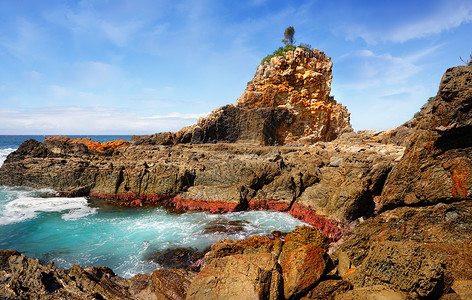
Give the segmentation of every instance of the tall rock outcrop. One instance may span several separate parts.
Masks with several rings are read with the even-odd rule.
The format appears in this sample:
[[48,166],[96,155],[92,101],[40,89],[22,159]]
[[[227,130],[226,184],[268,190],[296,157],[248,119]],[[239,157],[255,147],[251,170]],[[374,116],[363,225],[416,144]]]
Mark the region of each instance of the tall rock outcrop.
[[192,143],[196,144],[221,142],[266,145],[310,144],[317,141],[331,141],[338,137],[342,131],[352,131],[349,115],[347,108],[338,103],[330,96],[332,75],[332,62],[329,56],[318,50],[305,50],[300,47],[295,50],[286,52],[284,56],[273,57],[271,61],[260,65],[254,77],[248,84],[246,89],[235,105],[228,105],[215,109],[206,117],[199,120],[197,124],[184,128],[176,133],[162,133],[145,137],[134,137],[138,143],[164,144]]
[[432,204],[445,201],[449,202],[472,198],[472,66],[461,66],[448,69],[442,78],[438,92],[429,110],[420,115],[416,122],[416,127],[402,159],[389,175],[380,200],[379,209],[381,211],[399,206],[408,205],[413,206]]
[[289,51],[283,56],[273,57],[269,63],[265,63],[259,66],[253,80],[249,82],[243,94],[237,101],[236,107],[248,109],[261,108],[287,108],[293,115],[295,120],[286,126],[281,126],[277,133],[277,139],[283,144],[295,143],[301,140],[309,142],[320,141],[329,141],[337,138],[341,131],[350,128],[349,115],[347,108],[336,102],[330,95],[332,76],[332,61],[324,52],[316,49],[306,51],[300,47],[293,51]]

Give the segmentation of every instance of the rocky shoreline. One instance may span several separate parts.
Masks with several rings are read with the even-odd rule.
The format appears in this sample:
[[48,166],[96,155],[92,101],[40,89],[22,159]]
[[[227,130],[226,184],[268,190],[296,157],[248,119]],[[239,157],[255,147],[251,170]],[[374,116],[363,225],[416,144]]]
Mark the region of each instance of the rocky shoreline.
[[425,105],[417,117],[397,128],[383,132],[366,131],[354,133],[348,125],[348,112],[329,97],[332,64],[325,54],[317,50],[310,53],[297,50],[260,67],[236,106],[228,106],[218,109],[197,124],[175,133],[164,133],[101,145],[85,140],[51,137],[40,143],[31,139],[9,156],[0,170],[0,184],[52,188],[64,195],[98,197],[126,206],[167,205],[176,209],[221,212],[254,209],[285,211],[315,227],[300,227],[283,237],[254,237],[238,241],[219,241],[193,268],[161,270],[127,279],[117,277],[107,268],[82,268],[75,266],[69,270],[43,265],[14,251],[1,251],[0,256],[0,292],[8,298],[69,299],[224,299],[232,298],[267,299],[472,299],[472,83],[472,68],[464,66],[448,69],[444,75],[434,101]]

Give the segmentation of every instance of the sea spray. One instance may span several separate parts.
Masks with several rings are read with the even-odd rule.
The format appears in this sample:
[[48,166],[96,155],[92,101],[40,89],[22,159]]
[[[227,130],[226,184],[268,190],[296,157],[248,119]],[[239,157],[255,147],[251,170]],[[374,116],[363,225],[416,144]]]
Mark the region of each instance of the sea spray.
[[[54,190],[37,190],[15,187],[0,187],[0,249],[15,249],[31,257],[38,258],[46,263],[52,260],[60,268],[70,268],[74,263],[83,267],[92,266],[108,266],[121,276],[130,277],[138,273],[148,273],[162,266],[146,258],[152,253],[181,247],[202,250],[221,239],[240,239],[255,235],[269,235],[273,230],[290,231],[303,223],[285,213],[277,212],[248,211],[222,214],[211,214],[204,212],[188,212],[181,214],[172,214],[162,208],[153,207],[147,208],[128,208],[115,206],[101,200],[84,198],[63,198],[54,196]],[[227,224],[238,224],[227,230],[208,230],[216,225],[221,227]]]

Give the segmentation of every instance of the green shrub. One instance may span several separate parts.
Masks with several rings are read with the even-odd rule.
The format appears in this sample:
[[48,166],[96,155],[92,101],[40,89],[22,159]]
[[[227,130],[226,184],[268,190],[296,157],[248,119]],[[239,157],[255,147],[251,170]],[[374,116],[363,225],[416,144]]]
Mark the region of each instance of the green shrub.
[[[297,47],[297,46],[290,44],[284,47],[280,47],[275,51],[271,54],[268,55],[261,60],[261,65],[266,64],[264,63],[270,62],[271,58],[279,56],[284,56],[286,52],[290,51],[294,51]],[[298,47],[301,47],[304,51],[308,52],[311,51],[307,44],[302,44]]]

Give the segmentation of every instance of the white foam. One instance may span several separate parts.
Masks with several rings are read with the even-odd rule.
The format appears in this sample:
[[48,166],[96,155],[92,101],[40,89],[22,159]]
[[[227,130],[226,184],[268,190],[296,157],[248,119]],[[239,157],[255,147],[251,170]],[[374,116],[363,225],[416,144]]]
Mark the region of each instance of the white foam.
[[6,148],[8,149],[0,149],[0,168],[3,164],[3,163],[6,159],[8,155],[16,150],[17,149],[10,148]]
[[21,197],[7,203],[0,214],[0,225],[3,225],[20,222],[26,220],[35,218],[42,212],[65,212],[61,217],[65,220],[75,220],[93,214],[95,214],[97,209],[88,207],[88,204],[86,199],[82,197],[76,198],[61,198],[63,197],[45,198]]

